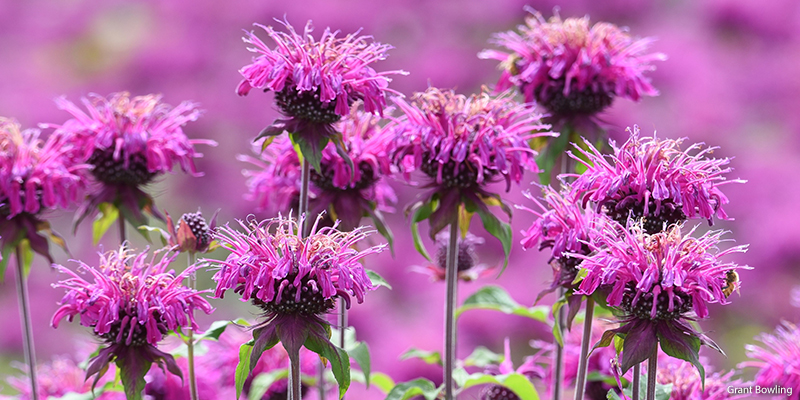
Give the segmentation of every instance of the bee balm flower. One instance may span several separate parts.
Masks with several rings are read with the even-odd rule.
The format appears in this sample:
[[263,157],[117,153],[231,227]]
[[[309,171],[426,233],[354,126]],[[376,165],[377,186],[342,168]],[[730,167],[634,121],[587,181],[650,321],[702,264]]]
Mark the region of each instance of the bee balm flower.
[[106,346],[90,361],[86,376],[96,375],[95,384],[110,362],[115,362],[121,373],[122,381],[129,399],[141,394],[145,384],[144,377],[154,361],[174,374],[181,376],[181,372],[172,356],[157,349],[156,345],[168,332],[189,326],[198,330],[193,314],[195,308],[210,313],[214,310],[199,292],[182,285],[183,280],[197,269],[193,266],[176,276],[172,270],[167,270],[171,262],[177,257],[177,253],[168,251],[159,259],[147,260],[148,252],[136,254],[124,246],[117,250],[101,255],[99,265],[95,268],[80,261],[80,270],[90,273],[91,281],[62,266],[56,267],[70,277],[53,285],[57,288],[64,288],[66,293],[53,317],[52,324],[55,328],[65,316],[70,320],[77,316],[83,326],[90,327],[97,336],[104,341]]
[[557,14],[547,21],[539,12],[531,11],[531,15],[526,18],[525,23],[518,28],[519,32],[510,31],[496,34],[492,42],[508,51],[485,50],[478,55],[482,58],[500,60],[503,71],[497,89],[502,90],[515,85],[524,96],[526,102],[536,102],[557,116],[593,115],[610,106],[616,96],[637,101],[643,96],[654,96],[658,93],[644,73],[655,69],[651,62],[666,59],[662,53],[646,53],[653,39],[637,39],[632,37],[623,29],[609,23],[597,23],[590,27],[589,17],[561,19]]

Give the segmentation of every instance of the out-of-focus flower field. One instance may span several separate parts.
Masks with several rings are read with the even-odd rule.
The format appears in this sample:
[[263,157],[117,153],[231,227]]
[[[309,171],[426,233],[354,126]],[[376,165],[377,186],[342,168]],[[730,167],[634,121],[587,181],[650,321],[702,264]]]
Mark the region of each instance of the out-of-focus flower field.
[[[286,19],[299,29],[311,18],[318,34],[326,27],[348,33],[358,30],[394,47],[380,70],[406,70],[410,74],[392,76],[391,88],[407,95],[433,86],[470,94],[495,84],[500,74],[495,61],[477,58],[493,33],[509,30],[524,22],[526,4],[550,17],[555,6],[562,17],[584,17],[628,27],[634,36],[658,38],[650,49],[668,55],[649,76],[661,95],[635,103],[620,98],[600,117],[609,127],[610,137],[625,141],[625,128],[638,123],[643,133],[719,146],[715,157],[732,157],[730,178],[741,178],[748,183],[726,186],[728,221],[716,221],[715,228],[730,229],[736,244],[750,244],[749,252],[731,256],[731,260],[754,269],[740,270],[741,290],[727,306],[712,305],[708,317],[700,327],[725,350],[727,358],[705,348],[701,352],[718,370],[729,370],[746,359],[744,347],[760,332],[773,330],[783,320],[800,322],[800,304],[792,301],[792,289],[800,284],[800,5],[796,0],[681,0],[657,2],[642,0],[552,0],[540,1],[422,0],[248,1],[174,0],[166,1],[0,1],[0,115],[17,119],[23,127],[35,127],[40,123],[62,123],[70,116],[55,106],[54,99],[62,95],[73,101],[89,94],[128,91],[135,95],[161,93],[165,102],[175,105],[186,99],[199,102],[203,116],[183,129],[190,138],[216,139],[218,147],[203,146],[196,167],[206,175],[198,179],[182,173],[167,174],[148,187],[160,208],[175,216],[200,208],[209,215],[219,208],[218,226],[254,214],[260,219],[274,216],[255,211],[256,204],[243,198],[248,191],[242,171],[252,166],[236,159],[239,154],[252,154],[252,139],[279,115],[269,93],[238,97],[239,69],[253,57],[240,39],[254,22],[275,25],[273,18]],[[422,377],[441,383],[441,368],[416,359],[401,361],[399,356],[411,348],[441,351],[443,341],[444,284],[414,271],[429,263],[415,251],[403,208],[422,192],[397,179],[390,182],[399,197],[397,212],[385,216],[395,235],[394,251],[366,258],[366,266],[382,275],[394,289],[379,288],[348,315],[360,339],[370,345],[373,371],[385,372],[397,382]],[[87,329],[74,322],[53,330],[50,321],[64,292],[50,286],[62,277],[37,255],[29,280],[38,361],[61,355],[86,354],[86,343],[93,343]],[[459,317],[458,352],[463,357],[480,345],[502,354],[504,338],[509,338],[515,365],[535,351],[527,344],[532,340],[551,341],[550,329],[544,323],[491,311],[470,311]],[[552,278],[547,252],[521,249],[519,232],[531,225],[532,214],[516,211],[511,224],[515,237],[508,267],[498,279],[495,272],[458,286],[461,300],[487,284],[501,285],[520,303],[530,307]],[[12,267],[0,285],[0,378],[20,373],[11,364],[22,359],[22,342]],[[71,254],[54,247],[55,262],[74,268],[69,258],[95,260],[98,249],[92,245],[91,224],[83,224],[72,234],[74,212],[54,211],[48,217],[65,237]],[[258,310],[231,295],[223,300],[209,300],[217,310],[213,315],[197,315],[201,328],[218,319],[255,318]],[[501,267],[504,249],[475,222],[471,232],[486,239],[477,251],[481,263]],[[511,203],[528,204],[521,191],[529,189],[538,195],[537,177],[528,172],[521,188],[514,185],[502,197]],[[383,398],[379,391],[353,382],[348,400]],[[113,250],[118,244],[114,229],[100,242],[103,250]],[[213,288],[210,271],[199,272],[198,288]],[[128,229],[134,247],[143,248],[148,242]],[[226,251],[217,250],[208,257],[224,258]],[[552,305],[553,294],[541,301]]]

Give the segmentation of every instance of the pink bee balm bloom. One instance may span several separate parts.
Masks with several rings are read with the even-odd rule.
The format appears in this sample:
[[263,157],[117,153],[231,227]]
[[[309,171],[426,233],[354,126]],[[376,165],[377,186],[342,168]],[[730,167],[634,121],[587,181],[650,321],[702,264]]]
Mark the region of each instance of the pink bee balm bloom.
[[[71,154],[75,149],[75,144],[53,135],[44,140],[40,139],[40,132],[34,129],[22,130],[16,121],[0,117],[0,235],[2,239],[2,249],[14,248],[23,239],[29,240],[32,250],[46,257],[52,262],[49,252],[47,239],[37,233],[41,230],[53,234],[46,222],[39,219],[39,215],[44,211],[60,207],[66,209],[80,198],[87,184],[86,170],[88,166],[75,161]],[[3,263],[0,267],[0,278],[3,270]]]
[[800,328],[796,325],[784,320],[773,333],[763,333],[756,337],[764,346],[750,345],[745,346],[746,354],[751,360],[740,363],[739,368],[753,367],[758,369],[755,378],[755,384],[764,388],[777,389],[772,394],[785,396],[790,395],[792,399],[797,399],[800,394]]
[[95,383],[110,362],[115,361],[122,374],[122,380],[127,393],[141,392],[144,382],[144,377],[152,362],[157,362],[177,375],[181,373],[172,356],[157,349],[156,345],[170,331],[175,331],[188,326],[198,330],[193,314],[195,308],[210,313],[214,310],[201,293],[182,285],[183,280],[197,269],[193,266],[176,276],[173,271],[167,269],[177,256],[176,252],[166,251],[160,259],[147,260],[148,251],[136,254],[123,245],[119,250],[101,254],[98,267],[93,267],[81,262],[79,269],[89,273],[91,281],[62,266],[55,266],[63,273],[69,275],[68,279],[59,282],[53,286],[67,291],[53,317],[52,324],[55,328],[64,317],[71,320],[78,315],[81,325],[91,327],[96,335],[105,341],[106,345],[91,361],[87,371],[87,377],[97,374]]
[[258,137],[279,135],[286,131],[295,136],[295,141],[307,143],[312,152],[306,154],[316,169],[319,154],[329,138],[335,134],[332,124],[350,113],[351,105],[357,100],[362,100],[366,112],[382,114],[386,104],[386,92],[393,92],[387,87],[391,79],[386,75],[406,73],[402,71],[376,72],[370,64],[385,59],[391,46],[373,42],[369,36],[361,36],[358,32],[337,38],[338,32],[326,28],[318,41],[313,38],[311,20],[300,35],[288,22],[275,19],[289,32],[279,32],[270,27],[259,24],[276,44],[276,48],[270,48],[252,32],[248,32],[243,42],[253,45],[248,50],[259,55],[239,71],[244,78],[237,88],[238,95],[247,95],[252,88],[274,91],[276,104],[287,118],[277,120],[262,132]]
[[720,231],[708,232],[698,238],[692,237],[694,229],[685,234],[681,232],[682,224],[674,225],[663,232],[647,234],[640,224],[629,225],[626,230],[616,223],[611,222],[594,230],[590,255],[571,254],[583,260],[581,267],[584,277],[575,293],[589,296],[599,288],[608,293],[606,299],[609,306],[621,308],[624,316],[623,326],[613,332],[628,334],[623,346],[622,371],[648,358],[655,350],[658,342],[666,352],[668,344],[685,349],[697,348],[692,344],[696,340],[715,346],[683,320],[708,317],[708,303],[729,304],[723,289],[728,272],[744,267],[720,259],[730,254],[747,251],[746,245],[720,250],[718,246],[724,233]]
[[[221,298],[227,290],[232,289],[242,296],[242,301],[250,301],[264,311],[264,320],[253,328],[254,345],[250,365],[251,371],[255,368],[262,352],[281,342],[292,360],[299,362],[300,348],[304,346],[320,354],[342,354],[343,350],[337,348],[330,342],[327,322],[319,316],[330,311],[334,308],[334,298],[339,297],[349,309],[352,295],[361,304],[367,291],[375,288],[360,262],[363,257],[383,251],[387,245],[378,245],[359,251],[354,247],[373,232],[362,226],[346,232],[337,231],[338,222],[331,227],[319,227],[320,215],[305,238],[298,230],[304,223],[302,215],[299,221],[281,217],[262,221],[238,222],[245,231],[240,232],[226,226],[219,229],[215,237],[221,245],[232,252],[224,261],[206,260],[209,264],[218,266],[213,278],[217,283],[216,296]],[[334,367],[334,372],[341,389],[345,389],[342,378]],[[331,362],[348,363],[347,359],[341,358]]]
[[92,194],[78,214],[78,222],[89,215],[95,214],[99,203],[112,203],[134,219],[133,223],[138,226],[147,223],[142,214],[143,209],[163,219],[154,207],[152,198],[141,190],[141,186],[148,184],[160,174],[172,171],[177,163],[182,170],[196,176],[203,176],[196,169],[193,159],[203,156],[193,148],[198,144],[216,146],[216,142],[209,140],[189,139],[182,129],[185,124],[198,118],[201,114],[194,103],[184,102],[174,108],[161,102],[161,95],[150,95],[131,97],[128,92],[113,93],[107,98],[93,94],[82,100],[86,112],[64,98],[56,99],[56,105],[74,117],[57,127],[56,135],[65,136],[65,140],[76,143],[82,159],[93,166],[92,175],[102,188],[96,193]]
[[[342,139],[349,161],[340,155],[335,145],[330,142],[322,152],[320,171],[311,171],[309,214],[315,215],[326,209],[336,219],[340,219],[340,230],[350,230],[358,226],[363,216],[369,216],[382,233],[389,234],[381,213],[394,211],[393,206],[398,197],[384,178],[391,172],[387,154],[393,136],[387,129],[379,125],[380,118],[371,114],[354,110],[351,114],[334,125],[337,132],[341,133]],[[287,212],[298,205],[301,180],[301,164],[291,142],[285,138],[278,138],[257,158],[241,155],[237,158],[256,166],[258,170],[248,170],[244,172],[248,179],[249,192],[245,198],[258,202],[258,210],[267,210],[274,213]]]
[[[658,367],[656,377],[658,385],[672,385],[672,390],[670,394],[670,400],[730,400],[748,397],[744,395],[752,386],[752,382],[746,383],[734,378],[734,370],[726,373],[718,372],[707,369],[704,381],[697,370],[688,362],[662,355],[658,360]],[[701,357],[701,363],[706,366],[710,365],[709,361]]]
[[578,266],[582,260],[568,254],[573,253],[588,255],[591,251],[588,245],[590,238],[590,232],[596,225],[596,219],[602,217],[591,210],[586,210],[549,186],[542,187],[543,199],[536,199],[528,191],[524,195],[534,202],[537,210],[522,206],[516,207],[533,213],[538,217],[527,230],[522,232],[524,237],[521,242],[524,249],[538,247],[539,251],[550,248],[551,252],[550,264],[553,268],[554,278],[552,285],[540,294],[539,298],[560,286],[569,289],[575,288],[573,282],[578,272]]
[[624,226],[629,218],[636,220],[644,219],[644,229],[652,234],[663,230],[665,226],[684,221],[688,218],[704,218],[711,224],[714,217],[728,219],[723,207],[729,201],[721,190],[721,186],[731,183],[743,183],[742,179],[726,180],[725,174],[732,170],[725,167],[731,160],[727,158],[706,158],[716,147],[703,148],[701,144],[694,144],[682,151],[680,147],[684,139],[674,140],[640,136],[638,127],[634,126],[627,141],[619,147],[611,140],[612,155],[604,155],[587,141],[588,150],[576,149],[588,158],[588,162],[572,156],[588,169],[572,183],[571,200],[581,201],[584,206],[591,200],[598,210],[603,212]]
[[502,90],[515,85],[525,97],[526,102],[537,102],[557,116],[592,115],[610,106],[616,96],[638,101],[643,95],[654,96],[659,94],[644,73],[654,70],[653,61],[665,60],[666,56],[660,53],[646,53],[653,39],[637,39],[630,36],[627,31],[609,23],[599,22],[590,27],[589,17],[561,19],[557,14],[547,21],[538,11],[530,10],[531,14],[519,28],[518,32],[512,31],[496,34],[492,42],[508,51],[485,50],[479,54],[479,58],[499,60],[503,70],[497,89]]
[[[38,364],[36,368],[38,380],[38,397],[43,398],[60,398],[70,393],[82,394],[91,392],[91,388],[85,379],[85,371],[70,358],[66,357],[56,357],[48,362]],[[9,386],[20,393],[13,397],[0,396],[1,400],[33,400],[29,380],[11,376],[7,379]],[[95,391],[96,397],[91,397],[97,400],[121,400],[126,398],[123,393],[110,391],[99,393]]]
[[537,137],[555,135],[547,130],[549,126],[541,123],[541,116],[529,105],[517,103],[508,92],[494,98],[486,93],[469,96],[460,95],[451,90],[430,88],[424,92],[415,94],[409,103],[399,98],[394,100],[405,115],[397,122],[392,161],[408,180],[411,173],[419,170],[429,177],[425,187],[433,189],[423,197],[422,203],[429,203],[438,198],[438,207],[430,216],[431,238],[456,219],[459,205],[465,203],[488,217],[486,200],[491,197],[500,198],[486,190],[485,186],[493,182],[504,181],[508,191],[512,182],[520,184],[524,171],[538,172],[534,157],[536,153],[528,146],[528,140]]

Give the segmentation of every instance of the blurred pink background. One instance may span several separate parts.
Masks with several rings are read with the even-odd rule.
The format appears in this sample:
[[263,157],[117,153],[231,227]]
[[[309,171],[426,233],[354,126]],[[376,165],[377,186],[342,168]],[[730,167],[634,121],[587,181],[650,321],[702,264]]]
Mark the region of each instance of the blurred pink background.
[[[0,115],[17,118],[24,127],[63,122],[68,114],[56,109],[52,99],[65,94],[72,102],[89,93],[107,94],[125,90],[135,94],[162,93],[166,102],[175,105],[184,100],[198,101],[206,113],[184,129],[190,137],[216,139],[218,148],[201,148],[206,156],[197,163],[202,179],[179,174],[164,177],[150,188],[160,208],[176,215],[201,209],[209,214],[219,207],[221,224],[253,212],[254,205],[242,199],[246,189],[236,154],[250,152],[250,140],[276,117],[271,94],[256,92],[242,99],[233,92],[241,76],[236,72],[252,58],[239,38],[256,23],[273,24],[272,19],[286,17],[298,30],[311,18],[318,34],[327,26],[349,33],[363,27],[363,32],[395,47],[387,60],[375,66],[380,70],[405,69],[410,75],[396,77],[391,87],[406,94],[432,85],[470,93],[495,82],[499,75],[494,62],[476,58],[492,33],[512,29],[523,21],[526,3],[549,16],[556,5],[562,17],[584,16],[629,27],[634,36],[656,36],[653,48],[670,56],[651,76],[662,96],[635,103],[619,100],[602,118],[612,126],[612,137],[621,138],[627,125],[639,124],[645,134],[657,130],[659,137],[683,137],[721,147],[716,156],[734,157],[732,178],[743,178],[749,183],[724,187],[731,202],[727,211],[736,220],[720,223],[738,243],[750,243],[750,251],[735,260],[755,268],[741,273],[742,289],[729,306],[713,308],[701,327],[727,351],[727,359],[704,350],[718,368],[728,369],[744,358],[743,346],[759,331],[771,330],[782,318],[797,322],[800,310],[790,305],[790,290],[800,283],[800,181],[800,3],[795,0],[680,0],[656,2],[643,0],[483,1],[478,0],[304,1],[90,1],[0,0]],[[401,213],[388,217],[396,238],[395,259],[388,253],[367,259],[367,266],[383,275],[395,287],[391,291],[381,288],[351,310],[351,322],[372,350],[373,370],[385,372],[398,382],[423,376],[440,383],[441,370],[416,360],[399,361],[398,356],[411,347],[437,351],[442,347],[444,284],[429,282],[426,276],[409,271],[411,266],[426,263],[413,249],[406,220]],[[527,344],[530,339],[550,339],[546,325],[494,312],[471,311],[459,320],[459,354],[464,358],[479,344],[501,353],[503,339],[510,336],[516,362],[533,351]],[[75,322],[55,331],[49,321],[63,292],[49,286],[60,277],[37,257],[30,280],[38,357],[41,362],[56,354],[72,354],[90,335]],[[487,283],[504,286],[517,301],[530,306],[551,275],[544,255],[516,247],[506,273],[496,280],[493,276],[459,286],[462,299]],[[0,376],[15,372],[7,363],[23,358],[12,267],[0,285]],[[72,236],[71,212],[53,212],[51,220],[66,237],[73,257],[97,262],[88,223]],[[218,312],[202,321],[255,316],[254,308],[231,297],[214,303]],[[489,236],[480,251],[481,262],[496,264],[502,261],[502,248]],[[354,382],[348,399],[381,398],[377,391]],[[396,181],[401,208],[412,201],[417,192]],[[531,223],[531,215],[517,211],[513,221],[515,236]],[[518,186],[503,196],[516,203],[525,201]],[[102,242],[107,250],[117,242],[113,228]],[[52,251],[58,263],[67,263],[70,257],[57,248]],[[477,221],[472,232],[486,236]],[[200,287],[211,287],[208,272]],[[147,245],[141,237],[132,238],[137,246]]]

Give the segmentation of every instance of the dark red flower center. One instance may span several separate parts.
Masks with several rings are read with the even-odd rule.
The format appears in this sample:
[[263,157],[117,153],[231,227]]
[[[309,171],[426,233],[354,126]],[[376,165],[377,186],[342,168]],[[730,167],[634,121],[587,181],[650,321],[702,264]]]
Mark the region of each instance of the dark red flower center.
[[[312,288],[320,286],[308,283],[312,280],[308,275],[301,279],[299,288],[294,285],[295,277],[293,274],[283,279],[275,281],[275,288],[276,296],[271,302],[265,302],[257,298],[254,292],[253,299],[253,304],[259,307],[266,312],[284,315],[290,314],[301,315],[317,315],[329,312],[335,307],[333,298],[325,298],[319,289],[315,290]],[[288,283],[281,292],[279,290],[284,281]],[[244,287],[241,286],[236,289],[237,293],[241,293]],[[300,292],[299,300],[297,297],[298,289]]]
[[331,124],[340,120],[342,117],[335,112],[335,100],[328,103],[320,101],[319,94],[319,90],[298,92],[294,86],[286,85],[282,91],[275,93],[275,100],[280,109],[285,115],[321,124]]
[[207,224],[201,213],[197,212],[198,213],[187,213],[182,215],[181,220],[177,223],[179,224],[178,229],[180,229],[180,223],[186,223],[197,241],[196,248],[204,248],[208,246],[211,240],[211,234],[210,229]]
[[481,396],[481,400],[518,400],[520,399],[514,392],[507,388],[499,385],[491,385],[483,389]]
[[[457,169],[455,161],[449,161],[443,165],[432,158],[428,158],[427,161],[423,161],[421,168],[423,172],[432,178],[437,179],[439,175],[439,167],[442,165],[442,174],[441,172],[442,181],[441,185],[447,187],[470,188],[478,184],[478,172],[470,163],[466,162],[459,163]],[[492,170],[484,168],[483,173],[484,173],[483,182],[489,182],[496,172]]]
[[[132,326],[129,321],[123,328],[121,321],[124,319],[124,313],[120,313],[120,318],[111,325],[109,332],[99,336],[109,343],[125,344],[130,334],[131,338],[131,347],[147,345],[147,333],[145,325],[137,323]],[[168,330],[160,323],[156,323],[162,336],[167,334]],[[158,319],[158,312],[152,317]],[[121,328],[123,331],[121,337],[119,334]]]
[[321,173],[314,170],[311,171],[311,181],[319,188],[326,191],[342,191],[351,190],[358,191],[369,188],[377,182],[378,178],[374,172],[372,166],[366,162],[361,162],[358,166],[360,173],[359,180],[351,186],[347,188],[342,188],[338,187],[333,184],[334,172],[333,168],[326,168],[324,162],[321,166],[322,171]]
[[563,90],[565,82],[561,81],[555,87],[551,86],[544,90],[544,87],[536,89],[535,94],[536,101],[552,113],[556,115],[591,115],[599,113],[612,104],[613,98],[611,94],[603,90],[596,92],[590,86],[580,91],[575,88],[571,88],[568,95],[564,95]]
[[91,170],[92,174],[98,181],[108,184],[119,184],[131,186],[137,186],[149,183],[156,175],[156,173],[148,171],[147,162],[143,154],[134,154],[129,157],[127,168],[124,163],[125,154],[121,152],[118,160],[114,160],[114,148],[108,149],[95,149],[91,156],[87,162],[95,167]]
[[624,310],[630,315],[640,319],[673,320],[678,319],[684,314],[688,312],[692,309],[692,300],[690,296],[681,292],[674,292],[673,305],[673,310],[669,312],[669,298],[666,292],[659,293],[657,298],[656,313],[655,318],[650,317],[653,305],[653,295],[649,293],[641,295],[633,305],[633,299],[635,295],[635,285],[631,283],[626,290],[621,305]]
[[674,204],[671,199],[662,200],[660,208],[656,214],[657,205],[655,201],[651,200],[649,201],[647,214],[644,210],[644,202],[636,200],[627,200],[635,197],[630,196],[621,201],[611,201],[605,204],[605,212],[608,216],[625,227],[629,217],[636,221],[642,220],[644,231],[649,234],[655,234],[661,232],[667,227],[679,222],[685,221],[687,218],[683,211],[681,206]]
[[[474,246],[467,243],[459,239],[458,243],[457,260],[457,270],[460,272],[467,271],[474,267],[478,262],[478,258],[474,250]],[[440,245],[437,250],[436,257],[437,266],[442,270],[446,270],[447,250],[447,244],[443,245]]]

